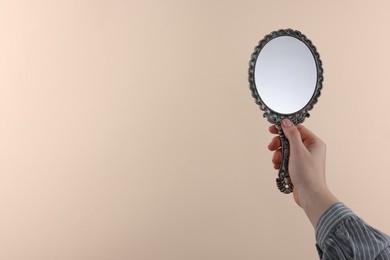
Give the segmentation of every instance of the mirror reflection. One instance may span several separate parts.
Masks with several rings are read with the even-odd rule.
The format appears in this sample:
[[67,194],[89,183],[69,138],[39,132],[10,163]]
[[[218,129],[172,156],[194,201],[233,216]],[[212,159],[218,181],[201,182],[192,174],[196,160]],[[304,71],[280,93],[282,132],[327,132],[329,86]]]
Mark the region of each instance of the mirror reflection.
[[301,41],[291,36],[280,36],[269,41],[263,48],[257,57],[254,78],[257,91],[262,100],[269,108],[278,113],[285,114],[290,114],[296,112],[304,107],[309,102],[313,95],[316,87],[317,77],[317,70],[314,57],[309,48]]

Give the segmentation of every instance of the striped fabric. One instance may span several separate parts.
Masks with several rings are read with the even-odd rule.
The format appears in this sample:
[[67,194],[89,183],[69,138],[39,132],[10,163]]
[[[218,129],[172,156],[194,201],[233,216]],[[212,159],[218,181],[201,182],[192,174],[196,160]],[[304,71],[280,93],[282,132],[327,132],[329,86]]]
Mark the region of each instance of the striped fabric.
[[357,216],[347,207],[342,203],[337,203],[329,208],[320,218],[316,230],[316,245],[320,258],[324,260],[348,259],[365,260],[383,259],[390,260],[390,237],[366,224],[364,221]]

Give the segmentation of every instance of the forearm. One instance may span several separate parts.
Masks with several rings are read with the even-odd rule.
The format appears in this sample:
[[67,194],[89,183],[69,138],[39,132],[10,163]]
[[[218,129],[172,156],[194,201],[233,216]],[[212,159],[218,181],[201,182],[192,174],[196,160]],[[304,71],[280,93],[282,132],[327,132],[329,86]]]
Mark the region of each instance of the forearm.
[[301,202],[301,206],[305,212],[305,213],[315,229],[319,220],[319,219],[323,213],[333,205],[339,202],[339,200],[326,188],[320,189],[309,191],[303,191],[300,198],[306,198]]

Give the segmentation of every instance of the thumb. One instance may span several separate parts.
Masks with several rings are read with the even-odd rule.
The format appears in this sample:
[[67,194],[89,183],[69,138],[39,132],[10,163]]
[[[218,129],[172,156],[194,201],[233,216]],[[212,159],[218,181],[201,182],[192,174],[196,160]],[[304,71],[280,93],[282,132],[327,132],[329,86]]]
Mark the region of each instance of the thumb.
[[293,124],[293,122],[288,119],[284,119],[282,122],[282,128],[284,133],[286,137],[289,141],[290,145],[290,149],[293,150],[299,149],[302,145],[302,140],[300,132],[297,127]]

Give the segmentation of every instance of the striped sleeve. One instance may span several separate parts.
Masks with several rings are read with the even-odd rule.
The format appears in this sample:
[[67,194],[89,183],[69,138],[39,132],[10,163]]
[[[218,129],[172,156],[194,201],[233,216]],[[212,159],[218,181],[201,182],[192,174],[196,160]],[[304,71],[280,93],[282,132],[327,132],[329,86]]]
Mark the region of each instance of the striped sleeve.
[[342,203],[337,203],[324,212],[320,218],[316,230],[316,246],[321,260],[352,259],[366,260],[383,259],[390,259],[390,237],[366,224],[364,221],[357,216],[347,207]]

